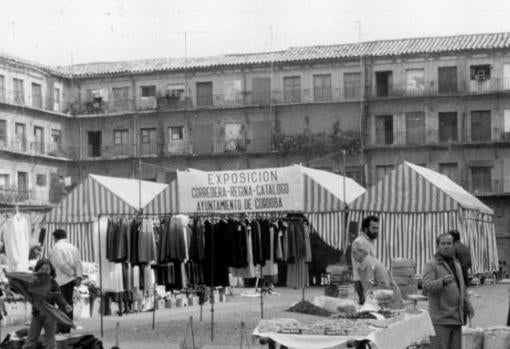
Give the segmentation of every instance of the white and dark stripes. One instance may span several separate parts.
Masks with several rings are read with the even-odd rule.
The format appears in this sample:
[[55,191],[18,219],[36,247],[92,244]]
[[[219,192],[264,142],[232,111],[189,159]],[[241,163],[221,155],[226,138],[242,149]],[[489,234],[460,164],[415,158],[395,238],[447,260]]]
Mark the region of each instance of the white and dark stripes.
[[91,262],[95,262],[94,257],[93,232],[93,223],[47,223],[45,226],[47,232],[43,248],[43,256],[47,257],[49,251],[54,247],[54,240],[52,237],[52,233],[57,229],[63,229],[67,232],[69,241],[79,248],[82,261]]

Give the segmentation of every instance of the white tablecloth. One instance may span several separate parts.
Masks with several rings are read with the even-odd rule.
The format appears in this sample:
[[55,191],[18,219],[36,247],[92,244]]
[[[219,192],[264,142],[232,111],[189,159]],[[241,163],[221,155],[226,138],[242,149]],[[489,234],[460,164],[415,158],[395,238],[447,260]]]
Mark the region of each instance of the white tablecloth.
[[269,338],[278,343],[293,349],[319,349],[342,348],[347,342],[352,340],[369,339],[375,344],[377,349],[404,349],[408,346],[421,340],[434,336],[434,330],[428,311],[422,310],[417,314],[405,314],[404,318],[390,325],[386,328],[376,329],[365,337],[336,336],[314,335],[297,335],[268,332],[260,333],[257,328],[253,331],[253,335],[259,337]]

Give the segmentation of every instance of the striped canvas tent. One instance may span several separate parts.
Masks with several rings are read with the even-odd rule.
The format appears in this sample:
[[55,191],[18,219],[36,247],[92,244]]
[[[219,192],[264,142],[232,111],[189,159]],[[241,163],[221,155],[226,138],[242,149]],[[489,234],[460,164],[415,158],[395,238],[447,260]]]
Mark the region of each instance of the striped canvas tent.
[[380,228],[379,237],[376,241],[377,257],[389,267],[391,258],[410,258],[416,261],[419,275],[421,274],[424,264],[432,257],[436,250],[436,236],[451,229],[456,229],[460,232],[462,241],[470,246],[473,262],[473,273],[497,270],[498,260],[492,210],[475,197],[447,177],[432,170],[405,162],[384,177],[351,204],[348,220],[357,222],[360,226],[362,218],[368,215],[377,215],[380,220]]
[[303,190],[304,194],[303,211],[310,222],[314,229],[325,242],[330,246],[339,250],[345,249],[347,245],[348,234],[345,233],[345,227],[346,209],[350,203],[365,192],[365,189],[352,179],[329,172],[300,166],[303,177]]
[[[168,185],[159,183],[122,178],[102,176],[90,174],[87,178],[69,193],[53,210],[46,214],[43,220],[49,233],[58,228],[65,229],[71,242],[80,248],[83,261],[93,261],[94,257],[92,238],[92,224],[97,220],[99,215],[134,214],[149,204],[155,197],[166,189]],[[47,233],[44,247],[45,253],[53,246],[53,240]]]
[[166,188],[157,195],[154,198],[151,202],[146,205],[143,211],[148,214],[164,214],[175,213],[179,212],[178,208],[177,185],[177,181],[172,181]]

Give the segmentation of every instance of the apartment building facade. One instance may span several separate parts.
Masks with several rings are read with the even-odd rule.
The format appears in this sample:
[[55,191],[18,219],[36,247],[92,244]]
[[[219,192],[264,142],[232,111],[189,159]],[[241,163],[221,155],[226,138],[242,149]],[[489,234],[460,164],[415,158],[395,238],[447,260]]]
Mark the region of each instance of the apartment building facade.
[[[380,41],[340,45],[291,48],[277,52],[183,59],[158,59],[120,62],[80,64],[69,67],[48,67],[3,57],[0,67],[0,99],[0,144],[4,144],[0,161],[0,186],[38,190],[52,178],[59,189],[63,178],[70,178],[76,184],[88,173],[144,178],[164,182],[174,179],[177,169],[194,168],[216,170],[282,166],[294,163],[345,173],[365,185],[371,185],[403,160],[426,166],[447,175],[494,208],[501,255],[510,250],[510,222],[506,213],[510,208],[506,201],[510,190],[510,33]],[[47,184],[46,202],[50,203],[51,184]]]
[[5,205],[22,205],[32,207],[47,207],[50,203],[58,201],[62,194],[51,190],[67,172],[68,165],[72,160],[72,154],[65,154],[68,140],[63,137],[71,127],[69,114],[63,112],[67,96],[67,79],[55,70],[39,64],[4,55],[0,61],[0,204]]

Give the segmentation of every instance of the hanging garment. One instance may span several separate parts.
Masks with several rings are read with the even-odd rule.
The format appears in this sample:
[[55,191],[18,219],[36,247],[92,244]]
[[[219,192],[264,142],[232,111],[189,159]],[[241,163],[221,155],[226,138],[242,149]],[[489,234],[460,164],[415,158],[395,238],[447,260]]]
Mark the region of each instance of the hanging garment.
[[260,265],[263,263],[262,254],[261,238],[260,225],[258,221],[254,220],[251,222],[252,240],[252,249],[253,261],[254,265]]
[[309,286],[309,282],[308,263],[306,263],[304,259],[291,264],[287,264],[287,287],[302,288]]
[[246,226],[237,221],[229,220],[227,223],[227,237],[229,244],[229,266],[235,268],[244,268],[248,266],[247,245]]
[[140,229],[141,221],[137,220],[133,220],[131,225],[130,236],[130,246],[129,248],[131,253],[129,261],[132,265],[136,265],[140,264],[139,257],[139,241]]
[[272,276],[278,274],[278,267],[274,257],[274,245],[276,242],[276,227],[273,225],[269,225],[268,221],[268,230],[269,250],[268,248],[269,254],[268,259],[266,260],[264,265],[262,268],[261,272],[263,276]]
[[204,248],[205,244],[204,233],[204,227],[200,219],[193,219],[192,230],[190,242],[190,260],[197,262],[204,260]]
[[[122,264],[110,262],[107,258],[105,253],[101,252],[102,282],[102,288],[104,292],[111,292],[118,293],[124,291],[123,284]],[[94,246],[99,246],[95,250],[97,255],[95,260],[99,260],[99,247],[102,251],[106,251],[107,241],[108,217],[101,217],[98,223],[93,225],[93,231]],[[99,242],[98,239],[98,229],[99,231]]]
[[139,235],[138,246],[138,252],[139,256],[138,261],[140,263],[148,263],[152,262],[156,260],[156,246],[152,220],[144,219],[141,224]]
[[270,259],[272,248],[271,249],[270,225],[269,221],[265,220],[262,220],[258,223],[260,223],[261,246],[261,265],[264,266],[266,261]]
[[256,273],[255,268],[253,261],[252,235],[251,225],[244,225],[244,234],[246,234],[246,240],[247,266],[243,268],[230,268],[230,271],[234,277],[252,278],[256,277]]
[[205,223],[205,248],[204,271],[204,279],[206,286],[229,286],[229,282],[227,256],[230,251],[228,251],[228,242],[226,238],[227,234],[227,222],[221,221],[214,225],[207,221]]
[[23,215],[18,213],[9,219],[2,225],[0,233],[0,239],[4,245],[9,267],[9,271],[28,271],[30,231],[30,227],[27,218]]

